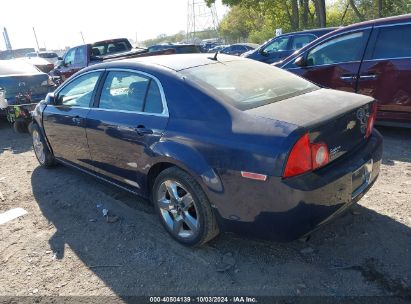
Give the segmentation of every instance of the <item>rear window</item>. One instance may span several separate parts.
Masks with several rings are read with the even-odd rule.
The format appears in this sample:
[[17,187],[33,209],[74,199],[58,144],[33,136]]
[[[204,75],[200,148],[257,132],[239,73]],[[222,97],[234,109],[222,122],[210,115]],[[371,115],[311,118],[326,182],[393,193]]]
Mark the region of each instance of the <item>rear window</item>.
[[402,57],[411,57],[411,25],[406,25],[402,26],[390,27],[385,28],[381,28],[376,41],[375,47],[372,58],[374,59],[401,58]]
[[201,86],[216,92],[226,101],[235,107],[241,110],[247,110],[289,98],[319,89],[316,85],[293,74],[275,67],[255,61],[247,60],[234,60],[236,61],[221,62],[192,68],[180,71]]
[[112,41],[104,41],[95,43],[90,47],[92,47],[92,51],[95,56],[101,56],[123,52],[129,51],[133,48],[128,40],[114,40]]
[[48,53],[39,53],[39,57],[44,58],[56,58],[59,56],[55,53],[51,52],[46,52]]

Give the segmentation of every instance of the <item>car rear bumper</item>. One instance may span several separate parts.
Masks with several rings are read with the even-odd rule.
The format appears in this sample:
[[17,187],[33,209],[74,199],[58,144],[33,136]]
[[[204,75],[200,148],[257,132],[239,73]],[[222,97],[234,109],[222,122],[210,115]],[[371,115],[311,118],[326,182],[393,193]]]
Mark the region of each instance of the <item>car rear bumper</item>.
[[[374,130],[372,135],[366,143],[331,163],[327,166],[316,171],[292,178],[284,179],[276,177],[270,177],[266,182],[262,182],[242,179],[241,184],[233,188],[232,183],[226,185],[225,192],[235,199],[228,202],[216,204],[218,210],[217,215],[221,230],[238,233],[254,237],[282,241],[290,241],[306,235],[331,220],[361,198],[371,187],[376,180],[379,174],[382,155],[383,140],[378,131]],[[353,181],[353,173],[368,163],[369,172],[368,180],[360,183]]]

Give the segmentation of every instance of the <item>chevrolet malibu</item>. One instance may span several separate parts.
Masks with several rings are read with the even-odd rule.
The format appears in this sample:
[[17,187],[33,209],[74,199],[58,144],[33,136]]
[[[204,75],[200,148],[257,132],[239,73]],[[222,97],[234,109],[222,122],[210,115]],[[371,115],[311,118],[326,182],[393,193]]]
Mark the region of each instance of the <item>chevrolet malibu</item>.
[[189,54],[181,55],[158,56],[104,63],[84,69],[73,76],[36,107],[33,116],[32,136],[34,151],[41,166],[48,168],[58,163],[73,167],[133,193],[151,199],[161,222],[172,237],[185,245],[201,245],[215,237],[221,231],[230,231],[250,236],[282,241],[291,240],[304,236],[335,217],[361,198],[374,183],[379,173],[382,153],[382,136],[373,128],[376,112],[375,101],[370,97],[321,88],[293,74],[259,62],[227,55]]

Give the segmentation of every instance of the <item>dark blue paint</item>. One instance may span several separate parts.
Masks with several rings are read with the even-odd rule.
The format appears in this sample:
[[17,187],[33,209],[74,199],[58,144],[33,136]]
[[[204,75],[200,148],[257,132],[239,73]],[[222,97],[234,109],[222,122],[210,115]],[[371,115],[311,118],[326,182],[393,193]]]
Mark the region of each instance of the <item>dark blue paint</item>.
[[[51,103],[41,103],[35,111],[34,120],[42,128],[52,150],[57,158],[126,188],[144,197],[150,197],[148,176],[152,167],[161,163],[170,163],[190,173],[203,189],[212,204],[222,230],[232,231],[254,236],[280,240],[294,239],[316,229],[324,220],[332,218],[355,201],[351,199],[351,173],[372,157],[374,161],[372,181],[377,178],[381,161],[382,145],[381,135],[376,131],[358,147],[325,167],[310,173],[284,180],[281,176],[291,147],[306,130],[295,124],[243,112],[223,103],[214,96],[183,77],[176,71],[193,63],[193,56],[186,59],[170,55],[138,61],[111,62],[86,69],[79,74],[95,69],[126,68],[152,74],[162,83],[168,106],[169,117],[165,117],[135,113],[115,112],[96,109],[61,109]],[[241,171],[249,171],[267,175],[268,179],[264,182],[241,178]],[[152,134],[139,135],[134,128],[140,124],[152,130]],[[73,123],[72,116],[81,118],[78,124]],[[165,67],[169,59],[175,70]],[[158,60],[163,64],[150,64],[151,60]],[[205,57],[199,60],[211,61]]]

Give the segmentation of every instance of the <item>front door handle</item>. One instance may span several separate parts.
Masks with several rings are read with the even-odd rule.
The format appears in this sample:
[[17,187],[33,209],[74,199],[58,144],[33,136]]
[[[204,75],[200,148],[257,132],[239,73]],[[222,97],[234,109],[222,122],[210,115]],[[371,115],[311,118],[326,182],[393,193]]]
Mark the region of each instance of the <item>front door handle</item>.
[[357,76],[355,75],[342,75],[340,78],[341,80],[346,81],[352,81],[357,79]]
[[140,125],[134,129],[136,130],[136,131],[138,135],[142,136],[145,135],[153,134],[153,130],[151,129],[145,128],[145,126],[141,125]]
[[77,124],[75,125],[79,125],[81,124],[81,120],[82,120],[80,116],[76,115],[78,116],[74,116],[72,119],[73,123]]

